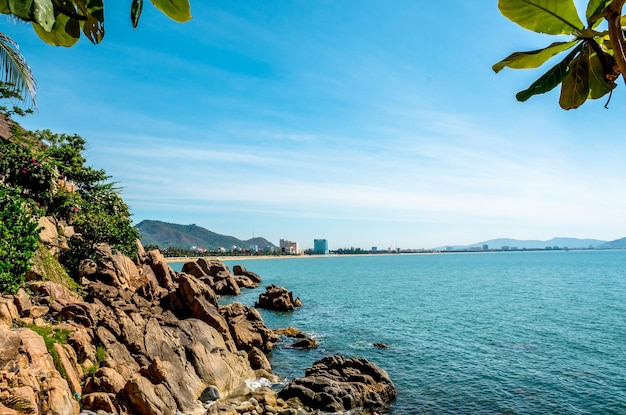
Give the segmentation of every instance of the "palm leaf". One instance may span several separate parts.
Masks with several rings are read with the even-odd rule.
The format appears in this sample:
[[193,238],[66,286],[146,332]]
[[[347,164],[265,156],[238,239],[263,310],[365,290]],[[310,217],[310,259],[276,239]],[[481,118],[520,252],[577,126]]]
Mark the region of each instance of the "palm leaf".
[[27,63],[23,55],[19,52],[19,48],[16,42],[0,31],[0,80],[7,83],[14,85],[15,90],[22,95],[28,94],[36,109],[36,82],[30,68]]

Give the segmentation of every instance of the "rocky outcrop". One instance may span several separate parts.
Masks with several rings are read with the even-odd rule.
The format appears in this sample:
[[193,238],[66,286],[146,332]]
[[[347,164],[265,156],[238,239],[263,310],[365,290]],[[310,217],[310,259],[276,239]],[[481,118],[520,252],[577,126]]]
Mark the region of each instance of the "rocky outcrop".
[[257,274],[249,271],[242,265],[235,265],[233,268],[233,272],[235,280],[237,284],[240,288],[257,288],[262,281],[261,277]]
[[[269,364],[257,353],[247,354],[251,350],[269,351],[278,337],[266,327],[257,311],[239,304],[219,308],[216,294],[211,283],[230,279],[224,273],[227,268],[216,261],[200,261],[198,265],[211,272],[211,278],[172,272],[159,252],[140,252],[138,264],[120,254],[113,254],[107,246],[101,245],[98,260],[86,260],[81,265],[81,276],[85,293],[83,297],[54,282],[30,282],[31,298],[23,290],[16,295],[0,298],[0,357],[0,401],[8,411],[33,407],[29,413],[74,414],[78,412],[78,398],[84,409],[112,413],[141,415],[170,414],[180,411],[189,414],[206,412],[205,404],[198,399],[204,396],[218,396],[225,399],[249,391],[244,383],[257,377],[250,363],[253,358],[255,369],[270,372]],[[47,350],[42,337],[27,329],[9,329],[17,319],[23,324],[35,324],[55,330],[62,328],[70,333],[67,343],[55,340],[51,347],[57,357],[56,366]],[[54,408],[64,404],[65,411],[48,411],[41,408]],[[52,321],[64,321],[63,326],[51,324]],[[23,355],[24,350],[37,356]],[[24,345],[24,335],[30,340]]]
[[341,356],[329,356],[313,364],[313,366],[306,370],[304,378],[298,378],[289,383],[279,394],[281,398],[286,399],[297,398],[305,405],[328,412],[343,412],[358,408],[364,408],[370,410],[376,410],[387,407],[396,397],[396,390],[388,374],[382,369],[363,358],[348,358]]
[[260,308],[277,311],[292,311],[297,307],[301,307],[301,302],[299,298],[293,299],[293,293],[287,290],[286,288],[274,285],[266,286],[266,292],[259,295],[259,300],[255,303],[255,307]]
[[216,259],[201,258],[194,262],[188,262],[183,265],[182,272],[192,275],[205,282],[212,287],[216,294],[221,295],[239,295],[241,292],[234,276],[226,265]]

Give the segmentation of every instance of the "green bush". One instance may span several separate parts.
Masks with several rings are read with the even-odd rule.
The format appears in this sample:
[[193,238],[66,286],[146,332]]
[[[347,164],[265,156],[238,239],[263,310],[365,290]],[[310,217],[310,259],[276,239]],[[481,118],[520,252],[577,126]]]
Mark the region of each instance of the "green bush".
[[15,189],[8,188],[0,183],[0,292],[4,293],[13,294],[23,285],[25,273],[31,268],[31,261],[35,253],[39,239],[39,228],[36,219],[36,208],[32,202],[21,197]]

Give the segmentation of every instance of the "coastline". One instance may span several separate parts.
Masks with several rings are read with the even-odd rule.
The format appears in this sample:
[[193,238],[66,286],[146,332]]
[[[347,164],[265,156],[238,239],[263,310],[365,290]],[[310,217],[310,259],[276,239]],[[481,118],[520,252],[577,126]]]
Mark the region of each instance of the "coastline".
[[385,254],[352,254],[330,255],[288,255],[274,256],[270,255],[250,256],[208,256],[204,257],[200,256],[194,257],[165,257],[167,263],[177,263],[195,261],[201,258],[214,259],[222,261],[253,260],[282,259],[292,259],[315,258],[327,258],[350,257],[382,256],[414,255],[423,255],[423,253],[404,253],[400,254],[394,253],[389,253]]

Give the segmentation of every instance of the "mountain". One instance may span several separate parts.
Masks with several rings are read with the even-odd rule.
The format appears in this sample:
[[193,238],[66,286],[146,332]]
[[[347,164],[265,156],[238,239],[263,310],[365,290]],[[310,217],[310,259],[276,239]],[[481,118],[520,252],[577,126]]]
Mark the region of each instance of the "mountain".
[[494,239],[463,246],[453,246],[453,250],[460,250],[474,248],[482,248],[483,245],[487,245],[491,249],[502,249],[502,247],[507,247],[521,249],[544,249],[547,247],[554,247],[575,249],[588,248],[598,248],[608,242],[601,240],[558,237],[546,241],[536,240],[521,240],[505,238]]
[[185,225],[175,224],[152,220],[144,220],[135,226],[141,235],[140,240],[144,246],[152,245],[156,245],[161,248],[174,247],[188,249],[194,246],[211,250],[216,250],[220,248],[225,248],[228,250],[234,247],[241,249],[249,248],[251,245],[255,245],[262,249],[276,246],[264,238],[258,237],[247,240],[241,240],[231,236],[221,235],[194,224],[190,225]]
[[626,247],[626,237],[624,238],[618,239],[613,241],[607,242],[597,247],[600,249],[625,249]]

